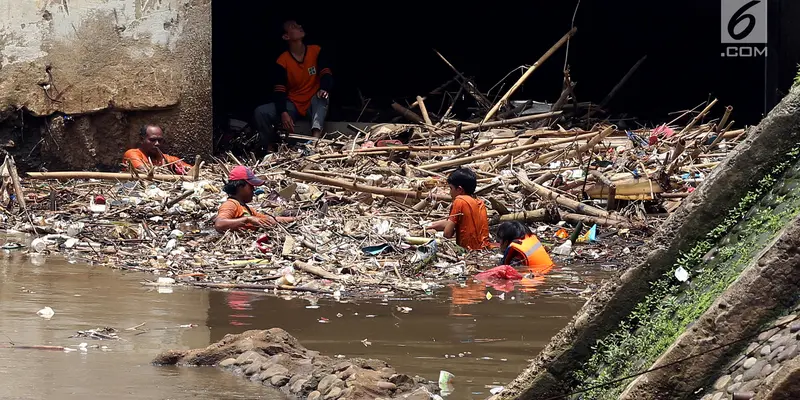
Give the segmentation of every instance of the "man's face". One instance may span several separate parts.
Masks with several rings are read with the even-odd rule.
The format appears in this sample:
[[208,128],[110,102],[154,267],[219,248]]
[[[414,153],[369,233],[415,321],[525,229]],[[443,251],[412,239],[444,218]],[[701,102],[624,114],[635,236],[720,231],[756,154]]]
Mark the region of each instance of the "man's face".
[[164,139],[163,132],[159,127],[148,127],[146,135],[142,142],[141,146],[141,150],[147,155],[153,157],[158,157],[160,154],[160,146],[164,143]]
[[291,41],[304,39],[305,33],[303,27],[295,21],[287,21],[284,25],[284,30],[285,32],[283,36],[284,40]]
[[247,183],[241,188],[243,197],[245,203],[248,203],[252,201],[254,196],[254,186],[248,183]]

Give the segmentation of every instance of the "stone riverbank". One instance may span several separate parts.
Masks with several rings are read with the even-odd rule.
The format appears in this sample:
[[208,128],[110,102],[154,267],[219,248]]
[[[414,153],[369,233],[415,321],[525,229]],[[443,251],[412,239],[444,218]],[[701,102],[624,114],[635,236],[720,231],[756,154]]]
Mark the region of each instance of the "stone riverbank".
[[303,347],[298,340],[279,327],[266,330],[251,330],[238,335],[227,335],[222,340],[203,349],[164,352],[155,358],[154,363],[161,365],[214,366],[251,380],[277,388],[289,396],[300,399],[394,399],[428,400],[437,396],[438,384],[422,378],[398,373],[384,361],[372,359],[335,359]]

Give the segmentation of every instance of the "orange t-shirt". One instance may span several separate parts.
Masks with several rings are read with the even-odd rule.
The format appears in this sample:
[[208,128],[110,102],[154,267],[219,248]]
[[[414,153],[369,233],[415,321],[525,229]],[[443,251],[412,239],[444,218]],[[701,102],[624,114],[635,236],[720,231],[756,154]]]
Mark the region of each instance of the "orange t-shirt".
[[285,69],[287,74],[288,98],[296,107],[299,114],[305,116],[311,104],[313,98],[320,89],[320,74],[324,71],[317,71],[318,65],[318,57],[322,48],[317,45],[308,45],[306,49],[306,53],[302,62],[298,62],[289,51],[282,53],[277,60],[277,63]]
[[481,250],[489,247],[489,235],[487,211],[485,204],[482,200],[466,195],[456,196],[453,202],[449,216],[449,220],[456,224],[456,243],[463,248],[470,250]]
[[[134,169],[144,168],[152,165],[157,166],[161,166],[165,164],[164,159],[158,158],[152,160],[148,157],[138,148],[130,149],[125,152],[123,158],[123,169],[127,170],[128,162],[129,159]],[[166,163],[171,164],[177,167],[187,170],[193,166],[187,163],[186,163],[179,158],[174,156],[164,154],[164,158],[166,159]]]
[[[219,207],[217,215],[215,218],[233,219],[250,216],[265,219],[269,217],[265,215],[252,210],[248,206],[240,204],[236,199],[229,198]],[[249,224],[244,227],[247,229],[258,229],[253,225]]]

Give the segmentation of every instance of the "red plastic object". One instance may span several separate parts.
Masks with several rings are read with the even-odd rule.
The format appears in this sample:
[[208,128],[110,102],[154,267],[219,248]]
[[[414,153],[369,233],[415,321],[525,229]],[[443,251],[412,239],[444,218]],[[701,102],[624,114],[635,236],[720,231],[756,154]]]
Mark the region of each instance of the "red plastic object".
[[101,195],[97,195],[95,198],[94,203],[97,204],[101,204],[101,205],[106,203],[106,201],[105,197]]
[[476,279],[483,281],[494,279],[515,280],[519,280],[524,277],[513,267],[508,265],[502,265],[480,273],[475,276]]
[[403,146],[402,142],[398,140],[380,140],[376,143],[376,147],[384,147],[399,146]]
[[256,240],[255,245],[256,248],[263,253],[267,253],[268,249],[265,245],[265,243],[267,243],[269,239],[268,235],[264,234],[263,234]]

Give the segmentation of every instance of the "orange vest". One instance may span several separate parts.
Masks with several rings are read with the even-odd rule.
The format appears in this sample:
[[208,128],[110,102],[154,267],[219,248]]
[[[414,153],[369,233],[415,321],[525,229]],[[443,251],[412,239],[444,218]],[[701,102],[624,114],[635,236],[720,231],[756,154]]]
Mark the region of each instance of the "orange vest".
[[321,47],[316,45],[307,45],[303,62],[299,62],[287,51],[281,54],[277,61],[287,72],[288,98],[296,107],[300,115],[305,116],[309,109],[313,98],[320,89],[320,74],[325,71],[317,71],[318,66],[317,63]]
[[548,254],[546,250],[535,235],[528,235],[522,241],[518,240],[511,243],[506,252],[504,263],[509,264],[515,258],[523,259],[523,264],[528,266],[532,270],[550,267],[554,264]]

